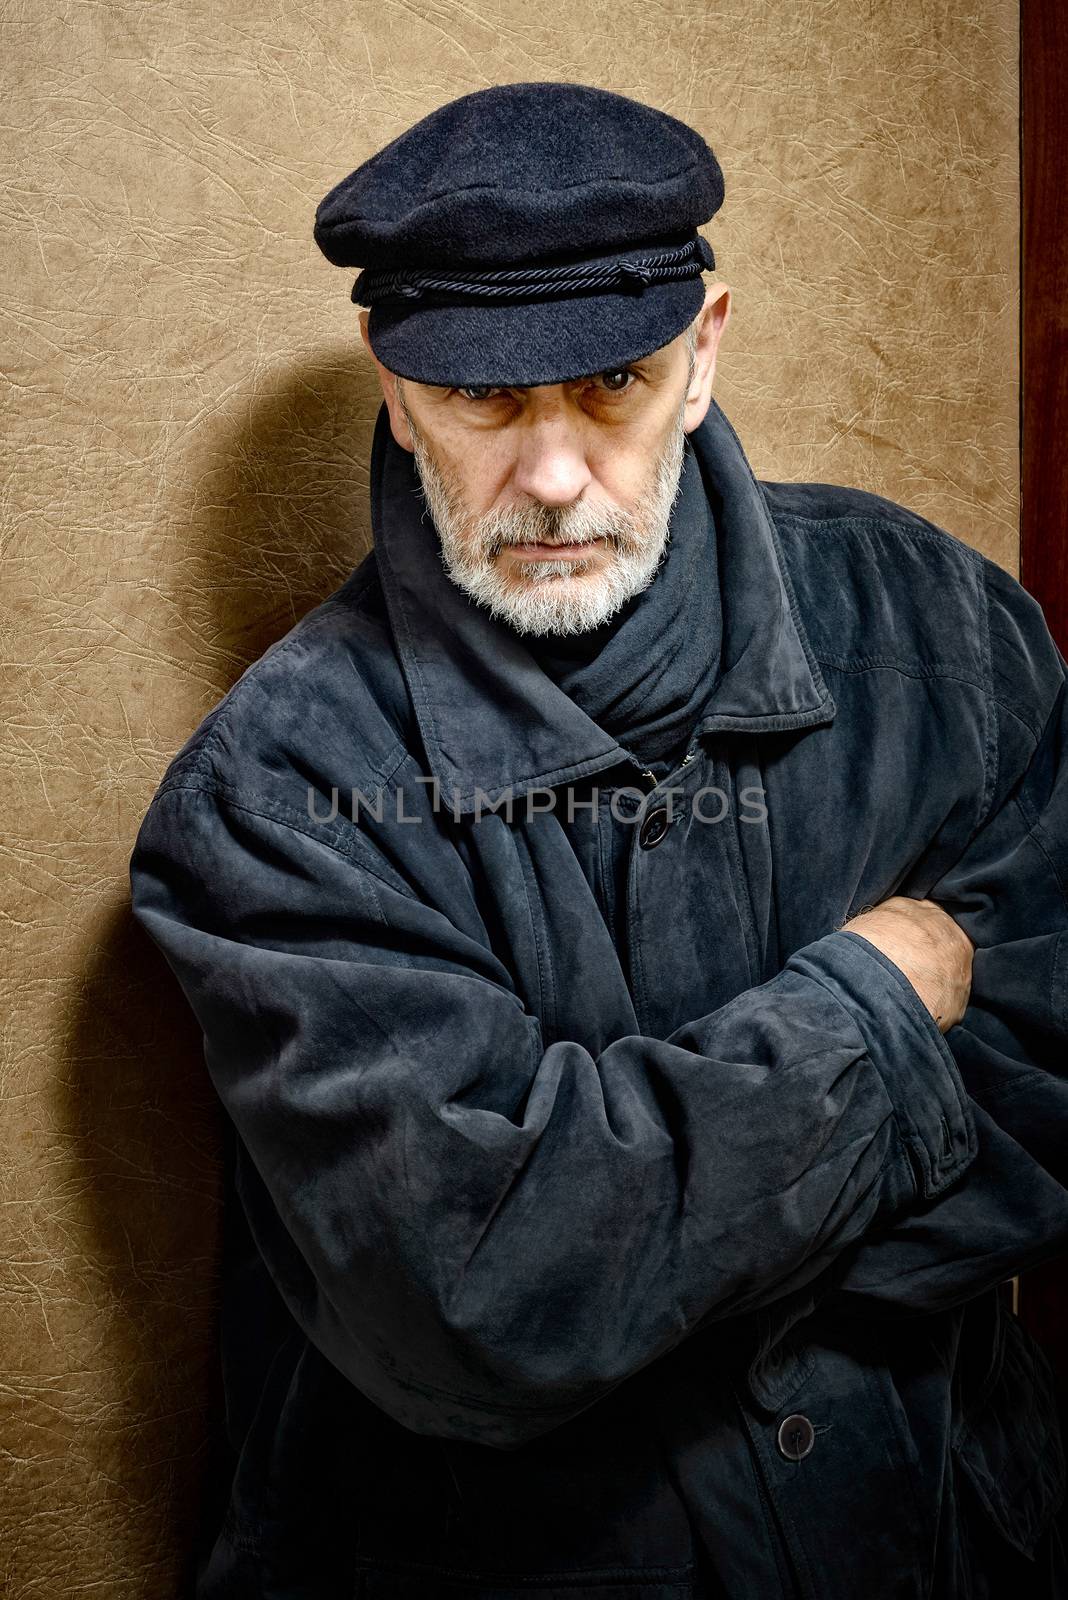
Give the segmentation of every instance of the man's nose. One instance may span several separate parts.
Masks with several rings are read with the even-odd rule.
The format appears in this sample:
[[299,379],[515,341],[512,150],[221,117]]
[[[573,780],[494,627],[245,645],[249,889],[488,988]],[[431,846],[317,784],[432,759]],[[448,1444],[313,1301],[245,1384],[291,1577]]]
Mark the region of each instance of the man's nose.
[[581,435],[566,416],[556,415],[529,422],[523,427],[513,476],[514,488],[546,505],[567,505],[578,499],[592,479]]

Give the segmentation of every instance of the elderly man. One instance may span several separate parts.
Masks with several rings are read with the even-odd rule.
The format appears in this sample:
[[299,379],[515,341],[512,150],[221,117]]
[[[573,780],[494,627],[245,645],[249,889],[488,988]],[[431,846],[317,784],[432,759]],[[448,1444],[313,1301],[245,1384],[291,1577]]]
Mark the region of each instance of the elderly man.
[[871,494],[829,485],[758,483],[711,389],[731,299],[700,233],[724,195],[717,159],[692,128],[639,103],[582,85],[532,82],[466,95],[418,123],[334,188],[319,207],[315,237],[332,262],[363,268],[352,293],[384,393],[370,464],[374,552],[245,673],[171,761],[140,829],[130,868],[135,915],[162,950],[203,1027],[207,1067],[227,1114],[227,1191],[222,1330],[227,1422],[206,1496],[196,1596],[643,1600],[927,1600],[1068,1595],[1060,1513],[1066,1480],[1051,1368],[1004,1302],[1006,1279],[1068,1249],[1068,792],[1066,667],[1032,598],[1003,570],[912,512]]

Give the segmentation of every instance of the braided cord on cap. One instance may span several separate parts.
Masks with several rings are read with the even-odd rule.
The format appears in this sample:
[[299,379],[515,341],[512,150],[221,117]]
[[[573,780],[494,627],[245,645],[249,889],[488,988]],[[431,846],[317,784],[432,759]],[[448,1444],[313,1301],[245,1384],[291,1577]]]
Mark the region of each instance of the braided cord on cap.
[[692,278],[715,267],[715,255],[706,240],[699,235],[680,246],[643,254],[633,253],[623,259],[598,266],[582,262],[563,265],[539,265],[481,272],[437,274],[427,271],[364,270],[356,280],[351,297],[354,302],[368,307],[390,300],[458,303],[537,300],[618,291],[640,294],[651,283]]

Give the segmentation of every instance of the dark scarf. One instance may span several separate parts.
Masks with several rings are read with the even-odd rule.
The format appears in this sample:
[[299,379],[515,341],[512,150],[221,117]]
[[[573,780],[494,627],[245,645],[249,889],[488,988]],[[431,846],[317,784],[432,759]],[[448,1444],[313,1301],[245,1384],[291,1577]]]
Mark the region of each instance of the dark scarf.
[[545,674],[645,767],[664,777],[678,763],[717,680],[721,641],[721,621],[716,524],[694,450],[687,438],[678,497],[671,514],[669,539],[662,562],[651,584],[601,627],[575,636],[522,637]]

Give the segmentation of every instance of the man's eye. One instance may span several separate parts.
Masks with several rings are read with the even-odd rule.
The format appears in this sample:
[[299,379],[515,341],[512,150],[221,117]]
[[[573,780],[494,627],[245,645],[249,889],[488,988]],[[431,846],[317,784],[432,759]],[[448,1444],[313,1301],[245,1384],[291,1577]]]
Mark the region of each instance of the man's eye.
[[600,374],[599,381],[603,383],[611,393],[625,393],[632,385],[631,380],[635,380],[636,376],[632,370],[628,368],[611,369]]
[[[631,368],[609,369],[598,375],[595,382],[604,386],[607,392],[614,394],[627,393],[636,381],[636,375]],[[485,402],[499,397],[508,393],[507,388],[501,386],[479,385],[481,386],[458,386],[456,391],[462,398],[474,402]]]

